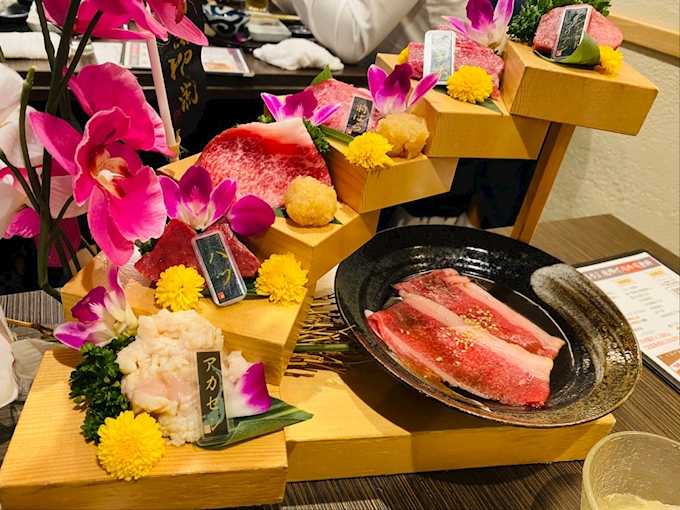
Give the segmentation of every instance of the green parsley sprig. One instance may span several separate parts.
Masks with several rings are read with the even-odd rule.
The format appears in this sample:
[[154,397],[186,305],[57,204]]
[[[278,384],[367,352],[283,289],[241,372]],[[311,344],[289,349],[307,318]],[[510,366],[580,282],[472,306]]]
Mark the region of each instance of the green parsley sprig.
[[508,27],[508,33],[512,40],[529,44],[532,42],[542,16],[554,8],[577,4],[589,4],[605,16],[609,15],[610,0],[527,0],[522,6],[519,13],[513,17]]
[[[318,151],[322,154],[326,154],[330,149],[328,142],[325,135],[320,128],[316,126],[306,119],[302,119],[304,124]],[[271,123],[276,121],[271,115],[260,115],[257,119],[258,122],[265,123]]]
[[122,412],[129,408],[131,402],[121,393],[121,386],[122,374],[116,361],[117,353],[133,341],[134,337],[116,339],[107,345],[99,347],[94,344],[87,343],[81,348],[82,360],[71,374],[70,381],[71,392],[69,396],[75,403],[86,407],[85,419],[81,428],[87,441],[99,442],[98,430],[107,417],[116,417]]

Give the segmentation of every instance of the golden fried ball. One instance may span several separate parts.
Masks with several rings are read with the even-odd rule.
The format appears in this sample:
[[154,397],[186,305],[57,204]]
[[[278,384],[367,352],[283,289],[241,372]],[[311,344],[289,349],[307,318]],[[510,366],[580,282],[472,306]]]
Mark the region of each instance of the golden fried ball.
[[312,177],[297,176],[291,183],[284,194],[284,202],[287,214],[293,221],[302,226],[325,226],[333,219],[337,209],[337,196],[333,187],[324,184]]
[[387,139],[394,148],[388,154],[389,156],[410,159],[414,158],[420,154],[427,140],[429,133],[425,119],[416,115],[409,113],[390,114],[378,122],[376,132],[380,134]]

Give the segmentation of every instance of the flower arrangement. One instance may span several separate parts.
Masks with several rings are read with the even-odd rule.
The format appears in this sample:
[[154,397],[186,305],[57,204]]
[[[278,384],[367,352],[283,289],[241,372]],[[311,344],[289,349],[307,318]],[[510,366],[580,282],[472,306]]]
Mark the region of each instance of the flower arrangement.
[[483,69],[479,67],[466,65],[461,67],[452,75],[447,80],[447,93],[455,99],[474,104],[483,102],[490,97],[493,90],[493,82],[491,76]]
[[502,54],[507,40],[506,31],[512,16],[514,5],[514,0],[499,0],[494,8],[490,0],[469,0],[466,6],[467,16],[466,20],[455,17],[442,17],[451,24],[457,32],[484,46],[493,49],[497,54]]

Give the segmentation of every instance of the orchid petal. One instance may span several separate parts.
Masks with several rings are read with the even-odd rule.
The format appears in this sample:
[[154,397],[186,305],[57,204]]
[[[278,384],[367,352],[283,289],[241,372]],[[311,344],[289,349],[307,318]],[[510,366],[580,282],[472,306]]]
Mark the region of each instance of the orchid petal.
[[26,207],[18,212],[12,219],[3,237],[8,238],[15,236],[26,238],[32,238],[38,235],[40,230],[40,217],[36,211],[28,207]]
[[233,231],[246,237],[256,235],[262,232],[271,226],[275,220],[275,215],[273,210],[268,204],[258,197],[252,195],[248,195],[243,197],[235,203],[227,213],[227,218]]
[[26,197],[14,185],[15,180],[13,176],[7,176],[0,180],[0,232],[4,237],[16,213],[26,201]]
[[[134,252],[134,246],[132,242],[124,238],[116,224],[109,213],[109,205],[106,195],[97,187],[92,189],[88,210],[88,221],[92,235],[95,241],[112,263],[118,266],[123,266],[129,261]],[[135,214],[133,209],[130,213]]]
[[52,341],[47,341],[36,338],[28,338],[20,341],[13,342],[11,346],[15,361],[14,370],[16,377],[20,380],[24,380],[33,381],[43,358],[45,351],[52,349],[66,348],[67,347]]
[[184,16],[178,22],[177,10],[175,5],[162,0],[148,0],[148,4],[161,22],[167,30],[169,32],[177,37],[201,46],[208,46],[208,41],[205,35],[188,17]]
[[388,75],[386,71],[374,64],[369,67],[367,74],[369,89],[372,95],[383,87],[383,85]]
[[[74,176],[78,174],[77,166],[74,161],[74,155],[82,137],[72,126],[65,121],[56,117],[41,112],[35,111],[28,114],[29,121],[36,134],[46,149],[59,164],[70,174]],[[58,132],[58,136],[54,135]]]
[[217,186],[212,192],[210,196],[210,202],[214,208],[214,212],[206,227],[218,220],[225,214],[232,205],[235,199],[237,186],[236,182],[229,179],[226,179]]
[[122,199],[110,196],[108,202],[108,211],[121,236],[129,241],[139,240],[145,242],[152,238],[159,238],[164,230],[167,213],[163,200],[162,190],[156,175],[150,167],[144,167],[137,175],[118,181],[125,195]]
[[[54,169],[56,161],[53,161],[53,174],[51,178],[50,207],[50,211],[53,218],[57,217],[66,201],[73,195],[73,181],[72,177],[68,175],[64,176],[54,176]],[[87,213],[87,202],[79,206],[74,201],[67,209],[64,218],[73,218],[81,215]]]
[[459,18],[453,17],[442,16],[442,18],[451,24],[455,30],[464,35],[474,40],[472,30],[472,28],[467,20],[463,20]]
[[134,20],[139,27],[152,33],[155,37],[165,41],[167,38],[167,31],[163,25],[157,21],[140,0],[87,0],[87,4],[106,13],[122,16],[125,15]]
[[92,115],[99,111],[108,110],[115,106],[121,109],[131,119],[130,128],[122,139],[134,149],[159,152],[171,156],[175,154],[167,147],[162,121],[160,117],[146,100],[143,91],[136,78],[129,70],[112,63],[85,66],[77,75],[71,78],[69,86],[87,114]]
[[306,89],[301,92],[289,95],[285,98],[284,105],[282,109],[285,118],[300,117],[307,119],[312,117],[317,106],[318,102],[312,90]]
[[2,100],[0,103],[0,126],[13,111],[18,109],[20,105],[20,100],[24,81],[18,73],[5,64],[0,64],[0,97]]
[[101,333],[105,332],[105,326],[101,323],[97,322],[90,324],[83,324],[79,322],[68,322],[58,326],[54,329],[53,336],[63,344],[74,349],[78,350],[86,343],[94,343],[101,346],[108,343]]
[[494,11],[494,22],[497,26],[501,25],[506,28],[512,16],[514,8],[514,0],[499,0]]
[[340,109],[342,105],[338,102],[337,104],[327,105],[317,110],[309,121],[314,125],[317,126],[321,125]]
[[467,17],[470,22],[472,28],[479,31],[486,32],[488,28],[493,24],[494,13],[492,3],[488,0],[468,0],[466,7]]
[[[397,64],[391,74],[384,80],[382,88],[378,91],[374,98],[379,111],[384,114],[400,113],[406,110],[406,99],[411,87],[410,79],[413,72],[411,64]],[[378,104],[382,105],[382,108]]]
[[[79,225],[77,219],[73,218],[68,218],[61,221],[61,228],[75,252],[79,249],[81,242],[81,234]],[[52,245],[48,258],[48,267],[62,267],[61,260],[55,245]],[[68,250],[64,249],[65,254],[68,260],[72,258]],[[37,248],[39,240],[38,237],[33,238]],[[63,243],[63,239],[59,239],[55,242]]]
[[104,305],[104,301],[106,294],[106,288],[102,286],[97,286],[91,290],[79,301],[71,308],[71,313],[74,318],[80,322],[85,323],[91,323],[101,319],[103,317]]
[[276,121],[284,120],[284,117],[282,117],[281,111],[283,104],[280,99],[276,96],[272,94],[266,93],[261,93],[261,97],[267,108]]
[[257,415],[266,412],[271,406],[271,399],[268,393],[264,373],[264,368],[262,363],[258,363],[251,365],[232,388],[227,387],[225,402],[227,409],[227,414],[232,418]]
[[177,219],[179,215],[179,208],[181,204],[181,195],[179,186],[175,180],[166,176],[159,176],[159,181],[163,194],[164,205],[166,206],[167,214],[171,219]]
[[207,208],[210,201],[210,196],[212,189],[212,183],[210,175],[203,167],[192,165],[184,174],[178,183],[180,191],[181,202],[193,216],[197,216]]
[[[21,168],[26,166],[24,160],[20,142],[19,127],[20,110],[17,108],[6,117],[4,121],[0,120],[0,149],[5,155],[11,164],[16,167]],[[31,126],[30,122],[25,124],[25,133],[30,162],[34,166],[42,164],[43,147]],[[27,114],[36,111],[33,107],[28,106],[26,110]]]
[[409,99],[408,104],[409,109],[412,106],[429,91],[434,88],[440,79],[441,73],[431,73],[420,80],[415,87]]

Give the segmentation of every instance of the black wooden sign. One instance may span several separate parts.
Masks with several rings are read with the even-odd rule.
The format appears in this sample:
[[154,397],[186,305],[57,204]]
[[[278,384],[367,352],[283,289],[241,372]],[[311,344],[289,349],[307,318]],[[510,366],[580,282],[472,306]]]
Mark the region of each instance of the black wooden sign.
[[[175,131],[179,131],[180,137],[185,137],[196,129],[201,119],[207,100],[206,77],[201,60],[201,53],[202,47],[169,34],[168,41],[158,40],[158,46],[167,92],[169,106]],[[201,4],[201,0],[186,0],[185,5],[186,10],[185,15],[197,26],[202,29],[203,25],[203,16]]]

